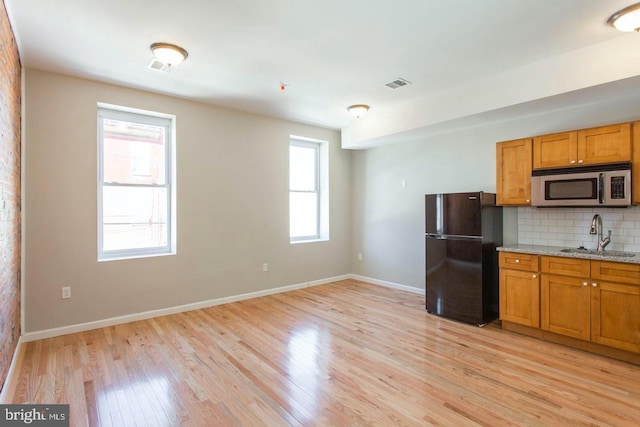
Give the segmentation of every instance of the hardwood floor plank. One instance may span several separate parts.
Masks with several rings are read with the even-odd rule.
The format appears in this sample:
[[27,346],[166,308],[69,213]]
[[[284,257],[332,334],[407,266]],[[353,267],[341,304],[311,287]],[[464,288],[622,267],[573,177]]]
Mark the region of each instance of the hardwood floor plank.
[[640,367],[635,365],[505,331],[491,324],[482,329],[427,314],[423,296],[346,279],[335,283],[39,341],[27,343],[18,367],[13,398],[14,403],[69,403],[73,426],[280,426],[340,426],[347,425],[440,426],[636,426],[640,417]]
[[87,422],[88,423],[84,425],[90,425],[94,426],[104,424],[100,422],[100,417],[97,405],[95,393],[95,389],[92,381],[88,381],[83,383],[84,389],[84,397],[87,414],[86,412]]

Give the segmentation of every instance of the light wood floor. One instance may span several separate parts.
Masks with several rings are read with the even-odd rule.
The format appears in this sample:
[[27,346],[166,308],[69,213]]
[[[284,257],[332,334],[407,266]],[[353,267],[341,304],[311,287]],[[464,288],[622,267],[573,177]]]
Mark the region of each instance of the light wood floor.
[[640,423],[640,367],[508,332],[490,325],[482,329],[434,317],[424,311],[424,296],[348,280],[341,282],[164,317],[28,343],[20,365],[13,399],[15,403],[70,403],[72,426],[226,426],[307,426],[418,426],[430,425],[459,426],[577,426],[632,426]]

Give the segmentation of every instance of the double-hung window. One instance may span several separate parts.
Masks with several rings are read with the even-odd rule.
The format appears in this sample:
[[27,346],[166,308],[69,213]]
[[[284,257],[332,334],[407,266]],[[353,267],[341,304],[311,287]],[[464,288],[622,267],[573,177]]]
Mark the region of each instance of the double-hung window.
[[290,195],[289,199],[290,209],[290,243],[308,241],[327,240],[329,236],[328,217],[328,147],[326,142],[313,140],[306,138],[292,136],[290,140],[290,153],[289,157],[290,169]]
[[98,260],[129,258],[169,254],[175,253],[176,230],[175,197],[175,167],[174,116],[99,104],[98,113]]

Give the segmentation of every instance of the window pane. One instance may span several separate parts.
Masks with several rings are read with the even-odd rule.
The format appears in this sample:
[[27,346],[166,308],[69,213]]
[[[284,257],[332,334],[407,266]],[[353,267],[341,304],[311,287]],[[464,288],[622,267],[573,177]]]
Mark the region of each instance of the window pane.
[[317,149],[314,147],[305,147],[290,145],[290,190],[301,191],[317,191],[317,174],[316,170],[317,164]]
[[127,187],[120,187],[104,186],[103,191],[103,250],[108,251],[115,250],[145,248],[164,247],[168,245],[168,230],[167,223],[168,215],[167,188]]
[[165,158],[166,128],[162,126],[148,125],[119,120],[102,118],[104,168],[104,182],[134,184],[165,184]]
[[303,237],[317,237],[318,233],[317,225],[318,223],[318,199],[316,193],[304,193],[290,192],[290,238]]

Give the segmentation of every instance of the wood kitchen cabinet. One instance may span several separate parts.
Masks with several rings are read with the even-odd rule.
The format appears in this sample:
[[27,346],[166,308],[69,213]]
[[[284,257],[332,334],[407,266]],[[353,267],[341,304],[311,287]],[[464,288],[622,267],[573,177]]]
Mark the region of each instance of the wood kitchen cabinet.
[[541,260],[541,322],[541,329],[583,340],[589,340],[591,335],[590,292],[590,283],[589,279],[590,261],[581,259],[543,256]]
[[541,256],[541,328],[551,332],[632,352],[640,352],[640,265],[559,257]]
[[538,267],[538,255],[504,252],[499,252],[500,275],[499,280],[500,304],[500,319],[506,321],[536,328],[540,327],[540,293]]
[[640,352],[640,286],[605,282],[593,282],[591,289],[591,341],[611,347],[634,352]]
[[504,329],[575,347],[627,361],[640,365],[640,264],[593,260],[578,258],[528,254],[516,252],[499,251],[500,279],[500,319]]
[[632,123],[632,204],[640,204],[640,121]]
[[627,161],[631,161],[632,155],[631,123],[623,123],[580,130],[540,136],[533,138],[533,169],[568,167]]
[[502,206],[525,206],[531,204],[531,182],[532,160],[532,138],[526,138],[517,140],[501,142],[496,144],[496,204]]
[[538,136],[533,139],[533,169],[564,167],[575,165],[577,161],[577,132],[573,131],[548,135]]
[[595,164],[615,162],[631,161],[631,123],[623,123],[581,130],[578,131],[578,163],[582,159],[584,164]]
[[634,352],[640,352],[640,265],[597,261],[592,261],[591,304],[591,341],[611,347]]
[[[496,204],[502,206],[531,206],[531,169],[559,168],[618,162],[633,162],[633,170],[640,170],[640,122],[604,126],[502,142],[496,144]],[[633,175],[633,204],[640,204],[640,172]],[[638,149],[632,150],[632,144],[638,145]]]

